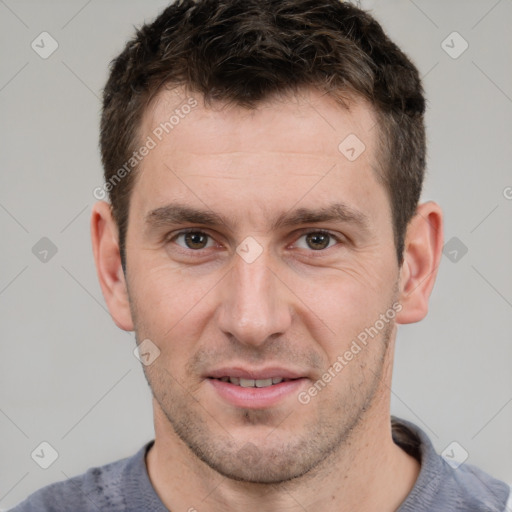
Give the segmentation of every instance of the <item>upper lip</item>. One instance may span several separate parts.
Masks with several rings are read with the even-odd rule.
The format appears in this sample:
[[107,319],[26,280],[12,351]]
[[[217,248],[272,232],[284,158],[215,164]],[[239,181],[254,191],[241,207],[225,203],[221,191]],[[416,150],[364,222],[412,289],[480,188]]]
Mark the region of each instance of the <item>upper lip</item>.
[[278,367],[270,367],[262,369],[254,369],[238,367],[225,367],[210,371],[206,375],[207,378],[214,378],[219,379],[223,377],[234,377],[244,379],[262,380],[266,379],[275,378],[292,379],[305,378],[304,374],[295,370]]

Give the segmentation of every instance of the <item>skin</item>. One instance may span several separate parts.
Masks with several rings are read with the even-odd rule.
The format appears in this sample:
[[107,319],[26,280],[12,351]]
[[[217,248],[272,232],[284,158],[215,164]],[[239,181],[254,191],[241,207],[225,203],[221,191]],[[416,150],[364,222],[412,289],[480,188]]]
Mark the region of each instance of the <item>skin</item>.
[[[417,322],[425,317],[443,247],[442,211],[435,202],[422,203],[408,226],[403,265],[397,263],[389,199],[378,178],[375,119],[369,104],[352,97],[349,111],[315,89],[305,89],[299,94],[270,99],[252,111],[235,106],[206,107],[196,93],[198,104],[142,161],[131,197],[126,247],[127,275],[121,269],[117,228],[106,202],[94,204],[91,225],[94,254],[101,287],[114,321],[122,330],[135,331],[138,342],[149,338],[161,353],[144,371],[153,393],[155,440],[146,461],[151,483],[169,510],[228,511],[322,510],[395,511],[411,491],[419,472],[419,463],[392,442],[390,423],[390,387],[397,324]],[[212,370],[226,366],[262,369],[273,365],[295,370],[303,377],[294,391],[269,407],[239,407],[227,402],[206,377]],[[309,390],[359,335],[396,304],[400,310],[307,405],[299,402],[297,393]],[[340,201],[366,217],[366,228],[354,222],[333,220],[273,228],[272,223],[279,215],[300,208],[317,209]],[[144,221],[149,212],[174,202],[220,214],[228,221],[212,227],[195,222],[152,225]],[[146,113],[141,128],[141,141],[187,99],[189,94],[179,90],[163,90]],[[355,134],[367,147],[352,163],[337,148],[349,134]],[[248,236],[257,241],[262,253],[250,264],[235,251]],[[177,233],[191,227],[208,236],[191,239]],[[333,237],[307,236],[319,229],[328,231]]]

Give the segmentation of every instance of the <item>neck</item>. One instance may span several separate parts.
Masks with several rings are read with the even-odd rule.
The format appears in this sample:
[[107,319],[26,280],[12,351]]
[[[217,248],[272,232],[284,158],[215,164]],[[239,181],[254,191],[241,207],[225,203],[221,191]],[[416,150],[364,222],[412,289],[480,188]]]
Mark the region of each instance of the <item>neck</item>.
[[269,512],[282,509],[291,512],[318,509],[328,512],[353,511],[367,512],[378,510],[385,512],[396,511],[412,489],[419,473],[420,464],[393,442],[389,412],[389,403],[384,399],[374,401],[378,408],[370,408],[361,423],[355,427],[350,438],[318,467],[302,477],[280,484],[256,484],[237,481],[224,477],[199,460],[176,435],[155,403],[155,442],[148,454],[146,462],[151,482],[161,500],[170,511],[229,512],[243,509],[248,512]]

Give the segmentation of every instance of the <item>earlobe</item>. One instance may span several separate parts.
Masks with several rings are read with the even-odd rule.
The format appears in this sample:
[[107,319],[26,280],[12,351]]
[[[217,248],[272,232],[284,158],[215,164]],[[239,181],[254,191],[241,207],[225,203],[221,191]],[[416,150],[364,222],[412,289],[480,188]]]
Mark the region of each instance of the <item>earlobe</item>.
[[402,309],[396,318],[398,324],[414,323],[421,320],[427,315],[429,298],[434,285],[442,255],[443,241],[443,227],[442,210],[436,203],[429,201],[418,206],[415,216],[411,220],[408,226],[405,242],[404,253],[404,261],[400,271],[400,301]]
[[122,267],[119,248],[117,227],[111,213],[111,206],[103,200],[93,204],[91,220],[91,236],[94,256],[98,278],[107,306],[116,325],[125,331],[133,331],[133,324],[129,303],[126,282]]

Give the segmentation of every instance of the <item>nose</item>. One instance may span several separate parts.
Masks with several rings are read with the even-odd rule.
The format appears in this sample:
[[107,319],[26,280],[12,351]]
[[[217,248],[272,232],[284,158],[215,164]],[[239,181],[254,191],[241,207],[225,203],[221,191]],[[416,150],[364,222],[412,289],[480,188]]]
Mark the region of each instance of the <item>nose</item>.
[[249,263],[237,254],[234,255],[234,261],[229,273],[222,281],[221,302],[218,308],[218,326],[227,336],[234,338],[240,343],[247,346],[261,346],[287,331],[292,321],[292,305],[287,298],[287,288],[270,267],[271,264],[267,249],[256,260]]

